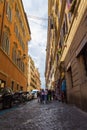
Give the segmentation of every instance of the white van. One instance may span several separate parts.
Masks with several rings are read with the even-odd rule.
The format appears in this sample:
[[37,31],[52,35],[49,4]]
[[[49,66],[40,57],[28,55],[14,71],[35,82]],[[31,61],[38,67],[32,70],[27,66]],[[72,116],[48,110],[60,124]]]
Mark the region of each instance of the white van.
[[31,93],[34,95],[34,98],[37,98],[37,92],[40,90],[35,89],[34,90],[33,89]]

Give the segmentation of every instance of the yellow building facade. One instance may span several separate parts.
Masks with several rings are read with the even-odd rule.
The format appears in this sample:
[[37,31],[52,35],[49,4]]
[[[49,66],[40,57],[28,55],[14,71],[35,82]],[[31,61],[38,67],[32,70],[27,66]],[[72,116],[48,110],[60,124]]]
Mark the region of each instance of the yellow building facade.
[[48,19],[49,17],[48,22],[48,30],[47,45],[46,52],[47,50],[46,55],[46,66],[45,70],[46,84],[47,88],[51,89],[52,88],[53,90],[54,86],[54,82],[59,78],[59,76],[58,61],[60,57],[59,52],[58,54],[58,50],[62,49],[61,48],[60,41],[60,35],[61,31],[60,31],[62,26],[64,15],[64,13],[66,5],[66,0],[60,1],[62,0],[48,0]]
[[34,89],[38,89],[38,91],[41,87],[40,75],[38,70],[35,66],[35,64],[31,56],[29,54],[28,67],[28,86],[27,91],[32,91]]
[[38,68],[36,68],[35,73],[36,83],[36,87],[39,91],[41,89],[41,85],[40,74]]
[[70,13],[71,15],[68,20],[70,22],[68,28],[68,32],[66,37],[64,41],[64,44],[67,46],[63,49],[61,57],[60,62],[64,61],[65,73],[67,84],[67,98],[68,102],[73,103],[84,110],[86,110],[87,112],[87,57],[87,49],[86,51],[87,45],[87,1],[85,0],[80,0],[76,1],[72,1],[70,10],[69,10],[68,14]]
[[[87,57],[86,59],[87,53],[87,49],[86,51],[87,45],[87,0],[49,0],[48,3],[48,13],[49,17],[48,24],[48,36],[46,60],[46,68],[45,70],[46,84],[50,89],[52,86],[55,87],[55,82],[60,78],[61,80],[63,76],[65,76],[67,85],[67,99],[68,103],[72,103],[87,111],[87,87],[86,89],[87,83]],[[50,24],[50,21],[52,21],[52,24]],[[50,17],[51,15],[51,19]]]
[[0,62],[0,87],[2,87],[7,86],[12,88],[14,90],[12,91],[17,91],[22,90],[26,91],[28,82],[28,75],[27,77],[28,61],[27,57],[28,55],[28,42],[31,38],[30,37],[30,30],[25,12],[23,6],[23,4],[21,0],[20,1],[14,0],[16,1],[10,0],[0,0]]

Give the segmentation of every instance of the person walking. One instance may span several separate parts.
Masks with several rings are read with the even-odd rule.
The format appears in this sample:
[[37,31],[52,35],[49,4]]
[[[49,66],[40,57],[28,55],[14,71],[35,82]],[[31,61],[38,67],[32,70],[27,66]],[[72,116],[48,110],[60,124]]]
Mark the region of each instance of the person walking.
[[45,89],[44,94],[44,103],[48,103],[47,102],[48,91],[49,90]]
[[49,88],[48,93],[48,101],[51,101],[51,90]]
[[66,82],[65,78],[63,78],[61,88],[61,94],[62,98],[61,96],[62,102],[67,102],[66,93]]
[[44,89],[42,89],[41,92],[41,103],[44,103]]
[[37,94],[38,101],[40,104],[41,92],[42,91],[38,91]]

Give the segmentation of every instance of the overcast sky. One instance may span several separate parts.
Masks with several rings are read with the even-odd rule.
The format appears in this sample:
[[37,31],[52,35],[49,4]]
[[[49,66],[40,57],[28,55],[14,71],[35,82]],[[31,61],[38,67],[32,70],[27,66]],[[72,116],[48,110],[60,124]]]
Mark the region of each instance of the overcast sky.
[[45,71],[45,66],[46,52],[47,36],[47,28],[48,20],[47,22],[48,14],[48,0],[22,0],[23,2],[24,7],[25,11],[27,14],[30,28],[31,32],[31,41],[29,43],[29,53],[33,60],[34,60],[35,64],[35,66],[39,69],[41,80],[41,85],[42,83],[41,87],[44,88],[45,88],[45,75],[44,77]]

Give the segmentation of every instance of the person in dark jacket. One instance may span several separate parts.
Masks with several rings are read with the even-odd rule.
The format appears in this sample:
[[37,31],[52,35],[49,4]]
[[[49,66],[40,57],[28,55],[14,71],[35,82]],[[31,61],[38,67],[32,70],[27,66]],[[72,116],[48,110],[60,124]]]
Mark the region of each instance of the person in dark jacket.
[[61,97],[62,95],[61,99],[62,97],[62,102],[66,102],[66,81],[63,77],[61,88]]

